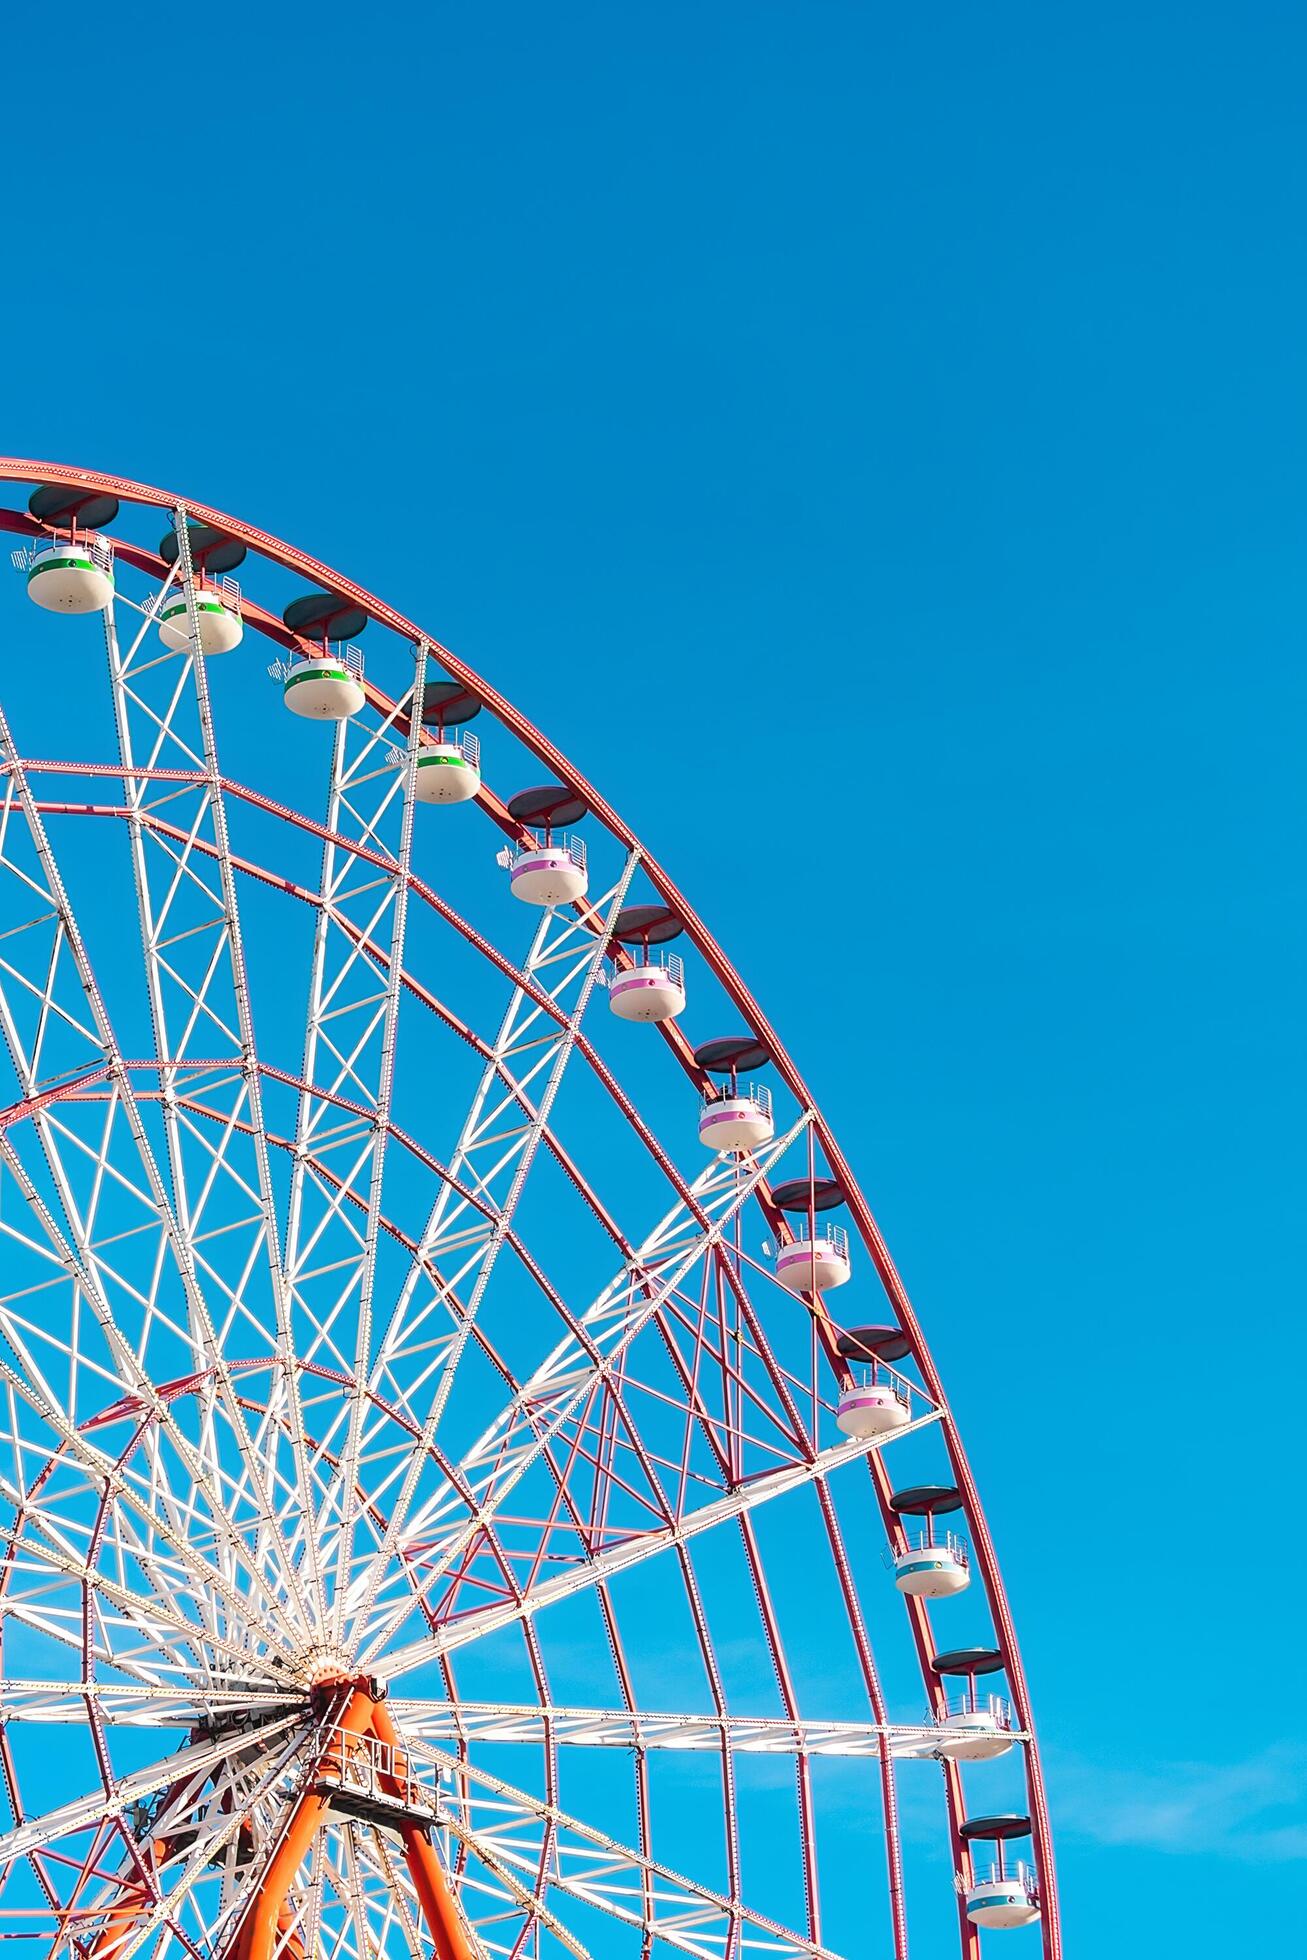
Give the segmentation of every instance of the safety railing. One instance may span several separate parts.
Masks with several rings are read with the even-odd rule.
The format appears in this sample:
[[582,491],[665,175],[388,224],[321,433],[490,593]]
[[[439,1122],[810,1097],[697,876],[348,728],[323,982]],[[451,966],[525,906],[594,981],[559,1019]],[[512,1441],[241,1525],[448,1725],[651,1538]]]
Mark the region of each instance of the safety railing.
[[358,1735],[334,1724],[315,1738],[320,1750],[314,1769],[314,1781],[347,1796],[400,1810],[434,1816],[439,1808],[439,1776],[436,1766],[415,1760],[408,1751],[371,1734]]
[[679,955],[667,952],[659,948],[639,948],[632,951],[630,965],[612,966],[611,982],[618,982],[634,968],[644,972],[655,970],[662,971],[674,985],[684,991],[685,986],[683,961]]
[[760,1113],[771,1120],[773,1115],[772,1093],[767,1086],[750,1082],[743,1086],[709,1087],[703,1091],[702,1100],[705,1109],[712,1109],[724,1101],[739,1100],[751,1102]]
[[297,649],[289,658],[276,660],[269,665],[267,671],[274,680],[283,682],[307,661],[330,660],[343,666],[360,684],[364,677],[364,661],[362,651],[355,646],[341,642],[334,642],[325,649],[320,646],[310,647],[303,651]]
[[1020,1888],[1031,1906],[1039,1906],[1039,1888],[1037,1874],[1032,1866],[1023,1861],[1009,1864],[997,1859],[980,1862],[973,1858],[971,1875],[969,1879],[959,1874],[955,1879],[955,1887],[959,1893],[964,1894],[982,1885],[1001,1883],[1011,1884]]
[[[849,1256],[849,1243],[847,1231],[842,1225],[823,1223],[818,1216],[811,1235],[814,1242],[828,1244],[839,1257],[847,1260]],[[796,1223],[796,1239],[780,1248],[779,1257],[783,1259],[794,1250],[795,1243],[808,1243],[808,1227],[806,1221]]]
[[[225,609],[239,616],[241,611],[242,597],[239,582],[227,575],[206,575],[197,569],[193,582],[197,603],[207,597],[216,598]],[[162,603],[171,611],[184,599],[184,586],[179,576]]]
[[98,535],[88,534],[76,538],[56,536],[44,536],[16,549],[11,552],[11,562],[15,570],[24,575],[30,571],[39,558],[59,552],[75,551],[87,557],[95,568],[108,575],[112,572],[112,542]]
[[933,1550],[945,1553],[961,1566],[969,1567],[970,1557],[968,1545],[964,1539],[952,1531],[932,1534],[929,1529],[923,1528],[915,1532],[904,1532],[905,1542],[900,1552],[888,1548],[885,1554],[887,1563],[893,1564],[897,1558],[912,1554],[923,1553]]
[[905,1408],[911,1407],[911,1385],[886,1364],[874,1361],[867,1363],[854,1360],[849,1364],[854,1389],[866,1389],[878,1387],[892,1392]]
[[972,1687],[946,1696],[936,1719],[942,1721],[949,1718],[974,1715],[988,1717],[998,1729],[1011,1730],[1013,1726],[1011,1705],[1006,1697],[991,1693],[980,1695]]
[[[572,833],[554,834],[547,844],[539,839],[533,839],[508,847],[506,862],[510,869],[518,864],[522,858],[548,850],[568,856],[580,871],[586,869],[586,847],[584,839]],[[501,862],[506,860],[501,852]]]
[[[478,738],[469,732],[459,736],[451,734],[440,734],[437,739],[441,747],[457,749],[470,767],[479,771],[480,761],[480,751]],[[391,766],[398,768],[403,766],[407,758],[407,749],[393,744],[387,751],[387,759]],[[419,757],[429,752],[433,744],[429,743],[419,748]]]

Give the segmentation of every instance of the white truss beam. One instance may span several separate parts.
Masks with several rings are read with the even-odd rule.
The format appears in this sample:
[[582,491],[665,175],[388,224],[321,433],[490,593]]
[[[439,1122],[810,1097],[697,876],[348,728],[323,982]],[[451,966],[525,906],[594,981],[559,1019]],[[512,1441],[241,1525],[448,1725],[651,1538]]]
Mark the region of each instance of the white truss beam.
[[386,1653],[375,1665],[391,1680],[443,1653],[448,1653],[506,1625],[531,1618],[551,1604],[596,1588],[635,1566],[756,1509],[775,1498],[830,1476],[837,1468],[875,1452],[886,1440],[895,1440],[939,1419],[935,1411],[889,1438],[855,1439],[826,1449],[811,1459],[762,1475],[660,1527],[635,1534],[556,1577],[539,1583],[522,1597],[479,1609],[427,1633],[423,1638]]
[[[370,1379],[373,1297],[404,963],[416,779],[427,649],[418,645],[401,769],[390,760],[401,703],[382,720],[365,716],[337,724],[307,1012],[304,1057],[286,1238],[286,1270],[300,1324],[295,1349],[301,1363],[316,1361],[341,1370],[355,1384],[328,1430],[316,1439],[315,1483],[318,1494],[304,1535],[321,1567],[324,1621],[339,1641],[358,1505],[357,1477]],[[313,1169],[314,1156],[328,1149],[342,1166],[338,1180],[330,1183]],[[383,945],[386,958],[381,971],[366,949]],[[364,1198],[364,1223],[356,1224],[351,1200]],[[341,1098],[362,1112],[342,1120]],[[364,855],[335,840],[348,838]]]
[[413,1743],[413,1754],[425,1755],[447,1775],[454,1787],[444,1813],[444,1826],[474,1856],[482,1856],[518,1874],[523,1886],[535,1883],[543,1865],[551,1903],[560,1914],[568,1901],[600,1912],[639,1930],[653,1941],[703,1960],[726,1960],[745,1949],[778,1960],[839,1960],[831,1950],[685,1877],[543,1799],[529,1795],[490,1772],[427,1744]]
[[894,1753],[912,1756],[938,1741],[938,1731],[932,1723],[904,1724],[751,1717],[736,1715],[659,1713],[649,1711],[474,1702],[440,1703],[400,1697],[391,1703],[395,1718],[409,1738],[440,1744],[511,1744],[679,1752],[721,1752],[724,1745],[736,1754],[790,1757],[798,1755],[880,1759],[882,1737],[888,1739]]
[[[515,987],[459,1136],[448,1174],[428,1219],[378,1355],[375,1393],[396,1400],[420,1427],[381,1545],[370,1555],[367,1583],[352,1605],[353,1627],[365,1626],[406,1527],[460,1363],[469,1342],[497,1260],[510,1231],[559,1090],[639,859],[632,851],[613,890],[579,916],[546,911],[536,931],[523,972],[528,985]],[[474,1221],[471,1254],[433,1288],[428,1275],[462,1240],[470,1213]],[[563,1025],[548,1021],[550,1032],[542,1039],[538,1029],[547,1012],[533,994],[539,990],[557,1006],[575,995]],[[455,1287],[466,1288],[452,1331],[445,1334]],[[418,1379],[404,1380],[403,1361],[409,1354],[417,1359]],[[535,1079],[544,1076],[543,1093],[533,1102]],[[428,1323],[435,1317],[440,1337],[433,1344]],[[425,1302],[416,1303],[420,1284],[431,1288]],[[458,1185],[475,1195],[483,1209],[476,1209]]]
[[552,1443],[601,1381],[607,1381],[626,1350],[700,1259],[713,1253],[734,1219],[772,1167],[807,1127],[806,1113],[785,1134],[757,1154],[746,1176],[739,1176],[736,1165],[709,1164],[691,1186],[691,1201],[674,1206],[507,1406],[458,1463],[453,1487],[437,1494],[410,1518],[404,1540],[410,1549],[420,1549],[423,1577],[414,1585],[411,1561],[404,1570],[411,1598],[388,1608],[380,1624],[359,1626],[360,1656],[371,1664],[412,1611],[413,1599],[425,1599]]
[[[216,1769],[232,1752],[231,1736],[220,1736],[207,1743],[194,1744],[181,1758],[175,1754],[122,1777],[108,1790],[102,1788],[62,1804],[36,1818],[26,1820],[0,1836],[0,1869],[48,1843],[123,1815],[130,1806],[176,1783],[180,1777],[193,1778]],[[301,1715],[288,1715],[268,1724],[261,1732],[262,1744],[303,1726]]]

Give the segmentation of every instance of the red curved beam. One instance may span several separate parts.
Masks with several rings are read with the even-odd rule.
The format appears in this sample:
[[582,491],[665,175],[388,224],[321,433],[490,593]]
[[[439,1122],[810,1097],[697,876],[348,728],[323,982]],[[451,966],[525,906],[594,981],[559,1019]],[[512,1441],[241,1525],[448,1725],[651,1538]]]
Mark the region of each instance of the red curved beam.
[[[642,867],[657,893],[682,919],[690,939],[759,1040],[766,1045],[784,1082],[802,1106],[814,1111],[815,1127],[830,1169],[846,1191],[849,1208],[917,1362],[926,1390],[944,1411],[940,1428],[968,1521],[976,1565],[982,1577],[1019,1723],[1031,1738],[1024,1751],[1033,1835],[1042,1896],[1042,1935],[1045,1960],[1061,1960],[1062,1946],[1051,1823],[1024,1669],[992,1539],[968,1459],[914,1309],[869,1206],[800,1073],[738,973],[669,875],[640,845]],[[272,535],[193,500],[127,479],[34,459],[0,458],[0,480],[84,488],[169,512],[182,506],[191,517],[226,533],[269,560],[353,603],[379,624],[409,641],[423,640],[449,675],[475,694],[519,741],[588,805],[589,812],[629,851],[639,840],[614,809],[553,744],[499,692],[425,630],[351,580]],[[924,1613],[911,1616],[927,1687],[933,1696],[938,1684],[929,1666],[930,1636]],[[283,643],[299,644],[272,615],[265,613],[254,623]],[[948,1778],[951,1836],[959,1849],[957,1777]],[[153,555],[125,545],[123,558],[153,568]],[[31,533],[43,528],[22,517],[4,527]],[[976,1946],[974,1929],[966,1928],[963,1947],[969,1958]],[[490,813],[504,824],[501,804]]]

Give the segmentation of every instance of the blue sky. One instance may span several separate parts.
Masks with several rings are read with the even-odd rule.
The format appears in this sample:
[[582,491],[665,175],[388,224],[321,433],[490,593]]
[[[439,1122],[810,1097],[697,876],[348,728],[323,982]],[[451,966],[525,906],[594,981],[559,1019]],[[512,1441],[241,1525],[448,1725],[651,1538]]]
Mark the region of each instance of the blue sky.
[[[485,6],[366,18],[291,7],[212,18],[124,7],[86,33],[59,28],[59,91],[13,89],[3,141],[10,154],[4,448],[139,476],[238,512],[327,559],[422,619],[533,716],[611,796],[693,897],[778,1024],[861,1172],[951,1388],[997,1534],[1045,1739],[1071,1944],[1213,1953],[1248,1935],[1250,1887],[1264,1936],[1301,1925],[1307,1730],[1290,1665],[1305,1599],[1292,1550],[1301,1364],[1304,322],[1303,16],[1287,6],[1035,8]],[[825,948],[791,922],[815,886],[835,921]],[[21,47],[49,49],[52,23],[30,23]]]

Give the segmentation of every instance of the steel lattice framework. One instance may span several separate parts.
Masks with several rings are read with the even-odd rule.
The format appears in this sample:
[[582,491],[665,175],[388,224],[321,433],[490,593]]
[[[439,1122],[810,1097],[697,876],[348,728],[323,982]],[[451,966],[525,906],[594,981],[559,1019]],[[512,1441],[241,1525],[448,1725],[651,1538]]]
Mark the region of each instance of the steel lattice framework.
[[[1016,1635],[969,1463],[911,1304],[849,1165],[784,1048],[705,925],[616,812],[508,701],[422,629],[326,566],[225,514],[116,477],[10,458],[0,478],[120,498],[139,526],[172,526],[176,563],[123,535],[99,668],[96,622],[63,622],[66,685],[104,738],[69,756],[0,714],[0,1026],[12,1073],[0,1114],[0,1779],[0,1931],[101,1960],[156,1953],[236,1960],[688,1954],[707,1960],[909,1952],[898,1778],[940,1772],[952,1869],[972,1872],[961,1768],[935,1751],[946,1700],[935,1635],[951,1607],[898,1596],[866,1542],[904,1549],[894,1454],[931,1451],[959,1491],[993,1646],[1002,1659],[1039,1877],[1044,1955],[1061,1954],[1050,1823]],[[357,716],[295,737],[327,778],[310,808],[228,770],[217,732],[239,662],[250,718],[281,713],[245,647],[220,663],[199,653],[193,525],[243,544],[271,585],[294,576],[362,610],[380,641]],[[703,1157],[692,1096],[708,1082],[675,1022],[612,1041],[601,988],[621,908],[649,891],[680,918],[713,998],[768,1052],[783,1094],[773,1138],[750,1155]],[[458,822],[416,803],[430,679],[460,682],[497,723],[495,769],[538,763],[588,807],[595,874],[577,905],[540,912],[474,900],[476,882],[502,894],[494,847],[528,837],[487,781]],[[760,1235],[787,1240],[779,1181],[836,1181],[861,1245],[859,1322],[873,1288],[907,1342],[899,1380],[912,1418],[890,1443],[841,1437],[833,1405],[848,1374],[830,1295],[798,1299],[778,1285]],[[826,1590],[847,1667],[823,1707],[788,1626],[802,1572]],[[838,1897],[874,1887],[848,1860],[849,1809],[883,1838],[888,1907],[868,1903],[854,1944]],[[903,1615],[926,1703],[916,1720],[893,1721],[879,1653]],[[796,1795],[784,1839],[796,1873],[789,1917],[771,1908],[782,1827],[755,1822],[778,1762]],[[281,652],[304,652],[275,609],[244,596],[243,623]],[[190,645],[160,647],[160,606],[185,594]],[[27,615],[15,580],[3,658],[20,659]],[[846,1835],[822,1850],[828,1773]],[[0,523],[20,540],[42,533],[17,498]],[[696,1671],[669,1657],[660,1601]],[[977,1960],[980,1935],[959,1906],[961,1952]]]

